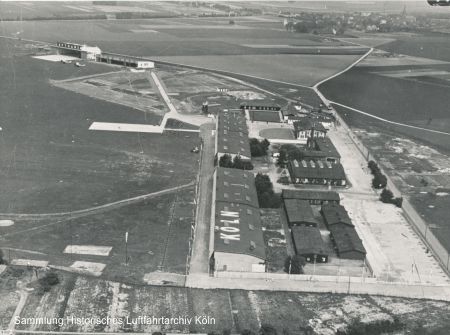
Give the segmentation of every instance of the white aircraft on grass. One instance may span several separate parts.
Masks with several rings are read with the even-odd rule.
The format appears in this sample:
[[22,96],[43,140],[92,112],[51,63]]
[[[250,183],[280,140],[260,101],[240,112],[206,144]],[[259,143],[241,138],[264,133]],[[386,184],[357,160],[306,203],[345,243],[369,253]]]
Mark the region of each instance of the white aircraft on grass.
[[75,66],[80,67],[85,67],[86,65],[79,62],[77,62],[76,61]]

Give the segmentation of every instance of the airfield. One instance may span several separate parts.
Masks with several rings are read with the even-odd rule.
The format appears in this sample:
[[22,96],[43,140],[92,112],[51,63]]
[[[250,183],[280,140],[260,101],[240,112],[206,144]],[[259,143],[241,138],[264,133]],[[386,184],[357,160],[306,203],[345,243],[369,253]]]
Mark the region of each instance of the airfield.
[[[20,31],[24,38],[53,42],[72,36],[71,40],[101,45],[104,49],[219,70],[213,73],[197,69],[163,65],[155,70],[154,75],[127,72],[112,66],[90,64],[84,68],[30,57],[38,44],[0,40],[0,55],[9,65],[0,69],[3,79],[0,88],[6,112],[0,118],[1,175],[0,212],[1,245],[6,248],[5,257],[19,265],[51,265],[64,271],[62,285],[47,293],[30,293],[22,316],[96,315],[100,316],[135,317],[141,311],[157,315],[172,313],[213,316],[222,327],[238,332],[246,328],[258,329],[265,322],[295,334],[306,331],[308,326],[326,332],[357,317],[372,321],[398,318],[412,326],[423,325],[418,316],[428,315],[426,326],[445,328],[447,303],[376,297],[231,290],[202,290],[179,287],[141,286],[147,284],[183,286],[190,252],[198,197],[196,185],[202,156],[190,151],[202,143],[200,124],[212,121],[199,113],[203,100],[213,101],[211,110],[220,110],[252,95],[272,98],[285,103],[291,98],[317,108],[321,101],[310,87],[344,69],[361,56],[360,47],[349,53],[349,42],[303,34],[288,34],[275,19],[252,17],[239,20],[231,27],[228,19],[185,18],[153,20],[151,24],[144,20],[74,22],[67,26],[57,22],[4,22],[1,35]],[[374,69],[363,64],[321,86],[327,97],[376,114],[415,124],[425,123],[415,101],[397,115],[385,110],[370,110],[353,96],[341,94],[345,85],[353,84],[353,94],[369,76],[376,78],[378,85],[364,96],[372,104],[382,98],[385,84],[397,80],[384,68]],[[440,276],[439,281],[445,282],[435,260],[425,253],[425,246],[417,247],[418,238],[398,211],[391,209],[394,221],[367,223],[367,219],[384,213],[383,208],[349,194],[345,201],[361,225],[378,239],[375,244],[396,244],[386,232],[395,225],[396,233],[406,235],[401,245],[410,250],[419,264],[434,264],[427,277]],[[19,294],[10,292],[18,280],[30,280],[34,274],[25,269],[16,273],[6,272],[0,277],[0,289],[8,303],[0,315],[1,326],[5,329],[19,301]],[[405,281],[412,280],[409,270],[410,258],[403,255],[391,268],[375,250],[375,263],[386,278],[396,275]],[[22,329],[62,331],[144,331],[175,330],[170,328],[136,326],[86,327],[63,326],[50,328],[26,327]],[[366,125],[361,116],[335,107],[351,125]],[[174,329],[181,331],[219,331],[215,325],[196,325]],[[402,139],[389,138],[390,148],[395,151]],[[447,64],[434,62],[426,65],[445,71]],[[125,129],[107,127],[110,123],[135,126]],[[353,157],[347,164],[356,170],[362,168]],[[433,119],[445,119],[442,109],[436,109]],[[394,248],[386,248],[390,262],[396,257]],[[361,186],[369,188],[369,176],[363,176]],[[232,92],[225,96],[217,90],[225,86]],[[410,121],[404,117],[411,109],[413,117]],[[405,71],[397,63],[394,71]],[[366,44],[389,43],[372,40]],[[240,73],[235,76],[219,71]],[[443,98],[439,91],[433,98]],[[405,80],[409,86],[419,84]],[[362,137],[366,130],[359,126]],[[315,319],[326,320],[319,324]]]

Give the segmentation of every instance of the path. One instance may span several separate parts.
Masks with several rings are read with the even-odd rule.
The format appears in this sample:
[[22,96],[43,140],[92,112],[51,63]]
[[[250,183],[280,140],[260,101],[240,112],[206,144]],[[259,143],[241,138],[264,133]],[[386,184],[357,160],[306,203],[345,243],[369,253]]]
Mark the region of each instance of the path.
[[16,318],[19,317],[24,307],[28,297],[28,292],[22,289],[19,290],[21,291],[18,291],[20,295],[20,299],[18,305],[17,305],[13,315],[11,318],[8,328],[8,330],[12,333],[14,332],[16,324],[15,323]]
[[209,237],[211,209],[212,190],[213,186],[212,177],[214,170],[214,137],[212,134],[214,124],[207,124],[201,127],[202,147],[202,151],[199,180],[196,221],[190,268],[190,273],[208,273],[209,253]]

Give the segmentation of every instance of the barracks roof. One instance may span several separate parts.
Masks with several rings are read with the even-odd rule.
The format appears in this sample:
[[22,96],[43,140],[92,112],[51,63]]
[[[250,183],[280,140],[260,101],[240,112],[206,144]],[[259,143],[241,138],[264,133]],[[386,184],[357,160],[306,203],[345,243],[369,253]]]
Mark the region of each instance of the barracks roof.
[[214,252],[221,252],[250,255],[265,260],[265,247],[259,210],[250,206],[240,204],[216,201],[215,218]]
[[327,179],[338,180],[345,180],[346,176],[343,168],[340,163],[332,164],[328,162],[324,162],[301,161],[293,160],[288,162],[288,166],[291,177],[296,178]]
[[341,224],[329,226],[329,229],[335,243],[337,249],[339,253],[354,251],[357,251],[366,254],[366,251],[361,240],[358,235],[354,227]]
[[323,255],[327,255],[328,253],[322,238],[320,231],[317,227],[295,226],[291,228],[291,233],[294,243],[297,254],[302,255],[314,254]]
[[342,223],[349,226],[353,226],[351,219],[343,206],[338,204],[329,203],[322,205],[321,210],[323,216],[325,220],[327,227],[330,227],[337,224]]
[[247,205],[255,208],[259,208],[255,184],[254,176],[252,172],[239,169],[217,167],[215,173],[216,191],[216,201],[236,203]]
[[326,138],[315,138],[314,141],[315,146],[317,150],[317,151],[321,152],[330,157],[335,157],[340,158],[341,156],[332,142],[328,137],[324,137]]
[[312,200],[317,200],[334,201],[339,202],[340,198],[338,193],[333,191],[320,191],[304,190],[300,190],[282,189],[282,195],[283,199],[289,199]]
[[251,156],[250,146],[248,136],[248,134],[243,132],[229,131],[226,129],[218,129],[216,134],[217,138],[217,150],[219,153],[223,153],[239,155],[250,158]]
[[292,199],[284,199],[284,204],[289,224],[290,223],[309,223],[317,225],[318,223],[314,216],[310,203],[306,200]]

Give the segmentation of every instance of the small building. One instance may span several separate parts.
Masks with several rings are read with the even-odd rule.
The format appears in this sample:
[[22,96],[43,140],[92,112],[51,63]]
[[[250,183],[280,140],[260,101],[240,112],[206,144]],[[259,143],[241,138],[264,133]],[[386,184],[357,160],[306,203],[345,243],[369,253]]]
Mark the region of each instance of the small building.
[[327,131],[323,125],[319,122],[309,117],[305,117],[298,121],[293,123],[294,127],[294,131],[296,139],[304,143],[307,143],[307,140],[312,137],[317,138],[322,138],[326,136]]
[[284,199],[284,207],[288,222],[289,226],[296,226],[300,225],[318,227],[318,222],[314,216],[313,211],[309,202],[305,200],[293,199]]
[[296,254],[304,257],[307,262],[314,263],[324,263],[328,262],[328,254],[327,249],[321,235],[320,231],[317,227],[299,226],[295,226],[291,228],[291,234],[294,247]]
[[303,161],[292,160],[288,162],[288,171],[289,171],[292,183],[297,184],[314,184],[319,185],[342,186],[346,186],[346,176],[343,168],[340,163],[333,164],[329,162],[325,162],[319,161],[315,162],[302,160]]
[[340,203],[340,198],[338,193],[333,191],[326,191],[300,190],[282,189],[282,197],[284,200],[289,199],[293,199],[304,200],[308,201],[312,205],[321,205],[329,203],[333,203],[338,204]]
[[265,247],[259,211],[252,207],[245,205],[227,202],[221,202],[219,201],[215,203],[215,210],[212,225],[214,227],[213,240],[213,252],[210,256],[214,263],[214,270],[219,271],[260,272],[265,272],[265,259],[266,261]]
[[241,103],[240,108],[241,109],[245,111],[255,110],[262,111],[280,111],[281,109],[280,105],[279,105],[272,100],[265,99],[262,99],[258,100],[251,100]]

